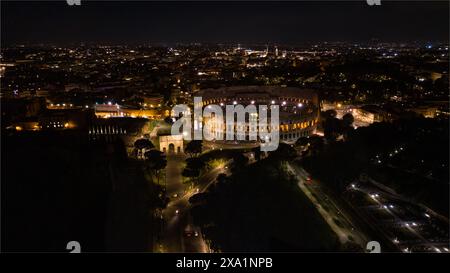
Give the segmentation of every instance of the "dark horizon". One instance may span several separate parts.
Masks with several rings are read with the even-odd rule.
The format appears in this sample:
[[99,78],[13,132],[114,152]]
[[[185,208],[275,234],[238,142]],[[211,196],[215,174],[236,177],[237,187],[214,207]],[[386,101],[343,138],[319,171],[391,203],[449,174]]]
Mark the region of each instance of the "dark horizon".
[[52,44],[92,43],[107,44],[139,44],[212,43],[273,44],[296,45],[314,42],[336,41],[363,42],[375,40],[382,42],[448,42],[449,36],[448,2],[389,2],[383,1],[381,6],[368,6],[365,1],[339,2],[224,2],[152,2],[148,1],[126,2],[104,2],[82,1],[82,6],[69,6],[62,0],[48,2],[2,1],[2,45],[47,43]]

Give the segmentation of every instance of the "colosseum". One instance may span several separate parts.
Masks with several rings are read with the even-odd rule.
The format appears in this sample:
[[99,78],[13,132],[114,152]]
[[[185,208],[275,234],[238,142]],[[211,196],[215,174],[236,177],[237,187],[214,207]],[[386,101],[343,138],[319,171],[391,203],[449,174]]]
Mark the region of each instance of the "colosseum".
[[[314,90],[290,87],[268,86],[239,86],[235,87],[227,87],[215,89],[204,89],[197,92],[194,96],[202,96],[203,107],[212,104],[220,105],[222,107],[233,104],[239,104],[246,106],[250,104],[259,105],[279,105],[280,109],[279,116],[279,134],[281,142],[291,143],[295,142],[298,138],[311,135],[315,132],[317,125],[320,111],[318,95]],[[224,134],[224,131],[213,131],[214,135]],[[246,140],[248,140],[248,125],[245,129],[246,135]],[[216,126],[222,130],[226,126]]]

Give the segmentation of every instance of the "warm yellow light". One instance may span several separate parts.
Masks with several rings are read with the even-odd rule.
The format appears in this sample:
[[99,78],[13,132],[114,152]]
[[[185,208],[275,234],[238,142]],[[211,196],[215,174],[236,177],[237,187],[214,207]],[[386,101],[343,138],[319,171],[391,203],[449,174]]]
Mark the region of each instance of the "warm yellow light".
[[17,131],[21,131],[23,128],[20,126],[16,126],[15,128]]

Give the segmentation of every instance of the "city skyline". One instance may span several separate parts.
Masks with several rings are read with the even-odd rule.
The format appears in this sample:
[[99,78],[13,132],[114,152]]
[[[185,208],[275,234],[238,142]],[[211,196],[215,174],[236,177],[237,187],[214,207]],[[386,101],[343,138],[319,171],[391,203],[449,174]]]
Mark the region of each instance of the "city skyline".
[[[365,2],[164,2],[82,2],[82,6],[69,6],[63,0],[56,2],[2,2],[2,36],[0,58],[1,137],[2,163],[1,252],[108,252],[201,253],[250,253],[254,259],[236,259],[228,263],[230,269],[242,263],[253,268],[270,268],[281,263],[270,253],[391,252],[450,253],[449,210],[449,75],[448,2],[382,2],[382,6],[370,6]],[[169,267],[215,269],[219,264],[210,256],[203,260],[182,258],[164,265]]]

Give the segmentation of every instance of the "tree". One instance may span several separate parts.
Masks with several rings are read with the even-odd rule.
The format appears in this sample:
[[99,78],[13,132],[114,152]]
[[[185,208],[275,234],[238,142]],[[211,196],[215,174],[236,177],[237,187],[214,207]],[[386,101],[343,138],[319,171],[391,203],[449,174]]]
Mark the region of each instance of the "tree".
[[322,150],[324,146],[324,138],[316,135],[312,135],[314,136],[306,137],[302,137],[297,140],[295,144],[296,146],[305,147],[307,147],[302,149],[302,154],[303,156],[312,155],[316,154]]
[[141,155],[142,157],[142,150],[153,149],[154,147],[153,143],[149,140],[144,138],[142,138],[135,141],[134,146],[135,148],[138,152],[137,156]]
[[354,118],[352,114],[351,113],[347,113],[342,117],[343,125],[346,126],[352,126],[354,121]]
[[282,161],[289,161],[295,159],[296,155],[297,157],[297,153],[296,151],[291,145],[284,143],[280,143],[277,150],[270,152],[270,156],[274,158],[276,158]]
[[309,139],[310,148],[309,149],[311,150],[311,154],[316,154],[323,150],[324,144],[324,138],[319,136],[311,136]]
[[342,131],[344,138],[344,139],[348,139],[348,136],[354,129],[353,125],[354,119],[353,115],[349,113],[348,113],[344,115],[342,119]]
[[149,193],[150,199],[149,203],[149,207],[153,209],[162,210],[166,208],[170,200],[163,194],[164,190],[161,186],[153,183],[150,186]]
[[186,177],[193,179],[200,177],[201,171],[205,166],[206,164],[204,160],[200,158],[189,158],[187,159],[186,160],[186,166],[182,173],[183,176]]
[[206,164],[204,160],[200,158],[187,158],[186,161],[186,168],[193,169],[202,170],[205,166]]
[[341,122],[340,120],[336,118],[336,111],[334,110],[329,110],[325,112],[325,120],[323,125],[324,129],[324,135],[326,140],[331,143],[336,141],[341,132]]
[[216,180],[218,184],[222,184],[225,183],[228,178],[228,177],[225,173],[221,173],[217,176]]
[[301,137],[299,138],[298,138],[294,146],[295,146],[296,150],[297,150],[301,153],[302,157],[303,157],[309,154],[310,152],[310,141],[309,137]]
[[200,173],[201,172],[197,169],[184,168],[182,172],[182,176],[187,177],[193,179],[199,177]]
[[173,121],[171,117],[166,117],[164,120],[164,122],[170,125],[174,124],[173,123]]
[[233,155],[232,167],[231,167],[233,170],[233,172],[243,167],[247,164],[249,160],[246,156],[241,153],[236,153],[238,154]]
[[145,154],[144,155],[148,164],[149,169],[153,171],[155,176],[157,176],[158,182],[159,185],[159,172],[166,167],[167,163],[166,159],[163,153],[157,150],[152,150],[145,152]]
[[209,194],[205,193],[199,192],[201,193],[198,193],[189,198],[189,203],[193,205],[197,205],[203,203],[207,201],[208,195]]
[[330,118],[336,118],[337,114],[337,111],[335,110],[328,110],[323,113],[323,114],[325,118],[325,119]]
[[309,144],[309,138],[307,137],[301,137],[299,138],[298,138],[295,144],[295,146],[299,147],[303,147]]
[[261,148],[258,146],[254,148],[252,148],[252,152],[254,153],[255,160],[258,161],[261,159]]
[[200,140],[192,140],[186,145],[185,150],[184,148],[185,153],[189,154],[190,157],[195,157],[202,153],[202,141]]

